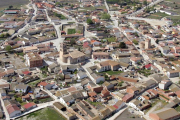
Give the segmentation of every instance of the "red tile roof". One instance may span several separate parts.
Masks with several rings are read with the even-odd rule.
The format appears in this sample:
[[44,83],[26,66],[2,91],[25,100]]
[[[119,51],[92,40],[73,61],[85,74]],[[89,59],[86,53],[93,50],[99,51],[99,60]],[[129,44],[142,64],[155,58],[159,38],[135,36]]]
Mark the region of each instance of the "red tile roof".
[[148,64],[144,66],[146,67],[144,68],[148,68],[147,69],[151,67],[152,64]]
[[29,103],[28,103],[23,106],[25,109],[31,108],[32,106],[37,105],[33,102]]
[[6,107],[6,108],[9,114],[10,114],[16,111],[20,111],[20,109],[17,105],[13,104],[14,105],[11,104],[7,106]]
[[31,73],[30,71],[22,71],[23,74],[27,75]]
[[49,83],[43,82],[41,82],[37,85],[40,86],[44,86],[44,87]]
[[98,95],[94,92],[88,92],[88,95],[91,97]]

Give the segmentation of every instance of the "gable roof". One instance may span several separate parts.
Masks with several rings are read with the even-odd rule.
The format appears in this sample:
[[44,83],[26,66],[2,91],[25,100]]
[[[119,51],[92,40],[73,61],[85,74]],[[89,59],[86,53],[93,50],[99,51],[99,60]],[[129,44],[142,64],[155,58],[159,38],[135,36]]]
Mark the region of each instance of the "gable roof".
[[13,104],[9,104],[11,105],[6,106],[7,112],[8,110],[9,115],[14,112],[16,111],[20,111],[20,109],[17,105]]
[[[175,117],[175,116],[180,116],[180,113],[179,113],[174,109],[173,108],[162,108],[161,110],[154,111],[152,114],[156,114],[159,117],[159,119],[166,120]],[[150,114],[151,114],[151,113]]]
[[30,108],[35,105],[37,105],[33,102],[32,102],[25,104],[23,107],[26,109]]
[[44,86],[44,87],[49,84],[45,82],[41,82],[36,86]]

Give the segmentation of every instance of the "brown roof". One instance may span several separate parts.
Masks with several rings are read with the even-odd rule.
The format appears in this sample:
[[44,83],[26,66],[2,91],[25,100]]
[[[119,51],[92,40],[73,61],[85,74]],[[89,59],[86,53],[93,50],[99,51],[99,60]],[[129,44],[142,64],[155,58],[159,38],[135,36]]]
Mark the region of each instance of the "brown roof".
[[114,66],[119,65],[119,63],[115,61],[108,60],[108,61],[101,62],[100,65],[103,66],[108,66],[109,65]]
[[93,55],[107,55],[108,57],[109,54],[105,52],[93,52]]
[[18,110],[19,112],[20,110],[20,109],[17,105],[13,104],[14,105],[11,104],[7,106],[6,107],[6,108],[9,114],[10,114]]
[[98,95],[94,92],[88,92],[88,95],[92,97]]
[[121,99],[125,102],[129,102],[128,101],[133,98],[134,95],[132,94],[127,94]]
[[49,83],[43,82],[41,82],[37,85],[40,86],[44,86],[44,87]]
[[107,90],[105,89],[101,91],[102,94],[111,93]]
[[135,83],[139,81],[136,79],[124,77],[118,77],[119,79],[124,81],[131,82],[135,82]]
[[77,58],[85,56],[85,54],[79,51],[75,50],[74,51],[69,53],[69,55],[73,58]]
[[30,61],[42,60],[41,56],[37,53],[33,52],[27,53],[28,56]]

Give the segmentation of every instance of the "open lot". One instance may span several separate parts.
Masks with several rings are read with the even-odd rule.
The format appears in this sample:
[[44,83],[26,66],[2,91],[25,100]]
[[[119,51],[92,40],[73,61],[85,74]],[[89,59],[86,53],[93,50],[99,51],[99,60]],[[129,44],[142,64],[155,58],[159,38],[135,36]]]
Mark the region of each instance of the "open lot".
[[12,66],[14,66],[16,70],[17,69],[27,68],[26,64],[25,66],[25,61],[23,57],[22,56],[18,56],[20,57],[13,55],[15,54],[8,54],[8,56],[7,56],[4,54],[0,54],[1,62],[3,63],[10,62],[9,67]]
[[127,110],[125,110],[122,114],[118,116],[115,120],[124,120],[122,119],[127,120],[144,120],[146,119],[142,118],[139,116],[132,114]]
[[62,115],[53,108],[50,107],[46,107],[48,108],[45,108],[41,110],[31,113],[16,120],[66,120]]

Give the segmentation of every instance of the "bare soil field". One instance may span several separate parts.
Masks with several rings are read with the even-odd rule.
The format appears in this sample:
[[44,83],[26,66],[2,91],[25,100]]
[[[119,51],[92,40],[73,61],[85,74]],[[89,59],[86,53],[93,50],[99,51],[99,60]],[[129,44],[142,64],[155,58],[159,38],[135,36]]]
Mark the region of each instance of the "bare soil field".
[[25,4],[29,2],[29,0],[0,0],[0,7],[6,7],[12,5],[12,6],[17,5],[15,6],[20,5],[21,5]]

